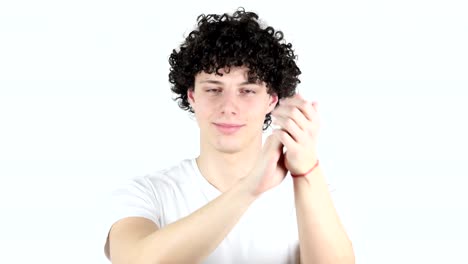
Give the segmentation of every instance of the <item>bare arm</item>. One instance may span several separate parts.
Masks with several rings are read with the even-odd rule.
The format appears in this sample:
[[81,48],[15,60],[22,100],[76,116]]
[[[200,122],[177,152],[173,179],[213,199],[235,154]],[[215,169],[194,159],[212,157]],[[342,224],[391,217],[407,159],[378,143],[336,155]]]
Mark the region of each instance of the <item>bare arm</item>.
[[241,180],[229,190],[190,215],[160,229],[149,220],[142,218],[126,218],[116,223],[110,231],[109,240],[110,260],[115,264],[186,263],[201,263],[220,244],[254,200],[263,192],[277,185],[283,180],[286,173],[285,168],[277,166],[281,153],[281,143],[274,137],[270,136],[265,143],[262,155],[249,175]]
[[254,201],[255,196],[251,195],[243,183],[239,183],[231,189],[190,215],[160,229],[152,221],[142,218],[127,218],[120,221],[115,224],[110,234],[110,254],[113,264],[136,263],[199,263],[209,255],[227,235],[238,221],[248,207]]
[[[300,245],[300,255],[301,263],[328,264],[354,264],[354,255],[351,242],[350,242],[337,214],[330,196],[327,185],[320,166],[304,177],[295,177],[294,182],[295,201]],[[317,143],[320,124],[317,102],[308,102],[301,95],[297,94],[283,100],[278,108],[273,111],[272,115],[275,119],[274,124],[281,126],[273,132],[285,146],[287,150],[285,154],[285,167],[293,174],[298,175],[308,171],[312,163],[317,165]]]
[[352,245],[342,225],[334,207],[332,200],[329,193],[327,184],[324,178],[320,165],[310,174],[304,177],[294,179],[295,198],[300,245],[300,255],[301,263],[315,263],[320,264],[324,263],[345,264],[353,264],[355,261]]

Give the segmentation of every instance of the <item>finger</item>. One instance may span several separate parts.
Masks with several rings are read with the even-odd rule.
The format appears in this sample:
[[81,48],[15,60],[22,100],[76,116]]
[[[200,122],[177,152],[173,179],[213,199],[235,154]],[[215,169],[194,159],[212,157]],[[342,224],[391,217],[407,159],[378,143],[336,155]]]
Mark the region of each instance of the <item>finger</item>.
[[288,149],[291,149],[297,147],[297,145],[296,141],[292,138],[290,134],[285,131],[281,129],[275,129],[273,132],[278,138],[283,145]]
[[294,141],[299,142],[300,142],[300,138],[302,133],[303,133],[302,129],[299,127],[295,121],[289,118],[285,118],[281,116],[277,116],[272,124],[280,126],[281,129],[290,134]]
[[272,114],[275,118],[292,119],[301,130],[303,130],[307,127],[307,123],[310,122],[298,108],[292,105],[283,105],[274,110]]
[[313,104],[312,105],[315,111],[315,112],[319,112],[318,109],[319,109],[318,104],[318,102],[316,101],[311,103]]
[[267,137],[264,144],[265,148],[271,149],[275,149],[282,145],[282,144],[278,137],[274,135],[271,135]]
[[293,97],[285,99],[284,100],[280,102],[280,106],[282,105],[287,106],[285,105],[293,106],[297,107],[309,121],[312,121],[314,117],[314,113],[317,111],[315,110],[312,103],[302,98],[302,97],[298,95]]
[[317,128],[319,126],[320,122],[319,109],[319,105],[317,101],[313,101],[315,102],[312,102],[313,109],[314,109],[313,115],[312,119],[313,118],[314,127]]
[[282,154],[283,154],[283,145],[279,139],[277,135],[272,134],[266,138],[263,154],[267,157],[271,157],[275,160],[279,160],[280,159]]

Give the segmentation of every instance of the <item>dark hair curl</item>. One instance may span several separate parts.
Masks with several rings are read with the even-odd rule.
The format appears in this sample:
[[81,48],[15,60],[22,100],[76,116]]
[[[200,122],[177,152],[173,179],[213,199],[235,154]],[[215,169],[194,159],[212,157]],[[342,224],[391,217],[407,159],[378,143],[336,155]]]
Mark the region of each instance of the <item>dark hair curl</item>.
[[[215,14],[201,15],[197,18],[198,24],[197,29],[191,31],[182,44],[179,51],[173,50],[169,59],[170,67],[169,80],[172,85],[171,90],[177,95],[174,99],[182,109],[194,113],[187,99],[187,90],[194,88],[195,75],[203,71],[209,74],[214,73],[222,75],[218,70],[226,68],[245,66],[249,69],[248,76],[249,81],[262,81],[266,83],[268,94],[276,93],[280,99],[294,95],[297,84],[301,82],[297,77],[302,73],[294,61],[297,59],[292,48],[292,44],[284,41],[282,31],[278,31],[270,26],[263,28],[258,21],[258,15],[253,12],[246,12],[242,7],[231,15],[226,14],[220,15]],[[265,118],[263,129],[267,129],[271,123],[271,114],[269,113]]]

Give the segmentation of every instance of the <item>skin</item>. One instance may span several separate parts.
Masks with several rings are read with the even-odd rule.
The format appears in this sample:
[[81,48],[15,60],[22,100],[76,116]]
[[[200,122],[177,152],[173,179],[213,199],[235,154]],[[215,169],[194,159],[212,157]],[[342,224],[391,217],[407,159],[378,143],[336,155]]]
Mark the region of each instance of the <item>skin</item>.
[[[354,263],[355,259],[352,245],[342,225],[334,207],[321,166],[319,166],[311,172],[302,177],[294,177],[294,188],[297,220],[300,244],[300,255],[301,263]],[[282,100],[279,107],[273,111],[274,124],[281,127],[273,132],[286,148],[284,163],[286,169],[290,171],[291,175],[304,174],[318,161],[317,148],[317,143],[320,126],[320,120],[318,112],[318,103],[305,100],[301,95],[297,94],[295,96]]]
[[[214,74],[200,73],[195,76],[195,88],[188,91],[188,98],[196,117],[200,130],[200,155],[196,160],[203,175],[210,183],[223,192],[230,188],[238,181],[246,176],[257,161],[262,149],[262,127],[266,114],[272,112],[278,102],[278,98],[276,94],[271,95],[267,93],[266,83],[247,83],[247,68],[232,68],[228,74],[222,69],[223,77]],[[219,131],[215,125],[220,123],[239,124],[243,127],[234,134],[226,135]]]
[[285,167],[293,174],[302,174],[308,171],[318,160],[316,151],[318,134],[319,133],[320,123],[318,112],[318,103],[314,102],[310,103],[297,93],[294,97],[281,100],[279,107],[273,111],[272,116],[274,119],[273,124],[281,126],[281,129],[275,129],[273,133],[275,134],[287,150],[285,154]]
[[[196,89],[188,93],[190,102],[195,112],[200,127],[202,147],[200,157],[196,160],[203,174],[219,190],[230,189],[231,179],[242,178],[248,173],[239,169],[245,164],[253,164],[248,161],[257,160],[255,156],[261,148],[261,127],[265,114],[271,112],[275,124],[281,128],[274,130],[271,138],[273,146],[271,154],[272,160],[267,162],[258,174],[260,179],[252,180],[253,194],[258,195],[281,183],[287,170],[294,175],[306,173],[318,161],[317,144],[320,127],[320,121],[317,102],[309,102],[299,94],[281,100],[278,107],[272,108],[277,102],[277,95],[269,95],[265,84],[249,86],[237,85],[246,80],[247,68],[235,68],[224,77],[202,73],[196,76]],[[294,184],[301,252],[302,263],[350,263],[355,262],[351,244],[342,226],[334,208],[322,170],[320,166],[306,176],[294,179]],[[235,136],[223,137],[211,124],[220,120],[245,124],[254,128],[245,130]],[[256,94],[241,95],[244,88],[255,90]],[[209,89],[215,89],[215,95],[207,96],[206,91],[213,92]],[[213,80],[221,82],[215,85],[206,80]],[[286,153],[282,153],[282,146],[286,147]],[[321,201],[315,203],[310,201]]]
[[[285,177],[288,170],[293,174],[299,174],[308,171],[317,161],[316,145],[319,128],[318,108],[316,102],[309,102],[299,95],[281,101],[277,109],[278,97],[274,94],[268,94],[265,83],[246,84],[248,68],[231,68],[230,73],[219,76],[212,74],[201,73],[195,76],[195,87],[189,89],[187,94],[200,128],[200,155],[197,159],[197,163],[203,175],[210,183],[221,191],[221,195],[190,215],[164,227],[160,228],[148,219],[133,217],[123,219],[114,224],[109,235],[109,250],[112,263],[200,263],[213,252],[239,220],[250,205],[263,193],[278,185]],[[316,169],[303,177],[294,178],[294,189],[299,237],[301,263],[323,264],[327,263],[354,264],[354,255],[351,243],[342,226],[333,205],[323,173],[322,169],[319,165]],[[266,114],[271,112],[275,123],[281,127],[268,136],[262,147],[262,125]],[[226,123],[242,125],[235,133],[225,133],[215,124]],[[283,155],[283,145],[287,150]],[[278,227],[272,227],[272,233]]]

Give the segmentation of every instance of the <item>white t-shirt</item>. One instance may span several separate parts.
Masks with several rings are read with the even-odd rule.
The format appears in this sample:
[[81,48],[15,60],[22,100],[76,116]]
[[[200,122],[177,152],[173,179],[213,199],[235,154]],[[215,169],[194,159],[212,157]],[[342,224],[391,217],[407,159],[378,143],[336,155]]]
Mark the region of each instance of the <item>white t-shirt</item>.
[[[254,201],[228,235],[203,263],[209,264],[275,263],[282,264],[288,264],[299,263],[299,245],[292,178],[288,174],[280,185],[264,193]],[[113,192],[111,196],[111,218],[108,225],[110,230],[112,224],[125,217],[142,217],[150,219],[161,228],[192,213],[220,195],[222,193],[212,185],[202,176],[195,159],[186,159],[171,168],[141,177],[135,178]]]

